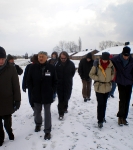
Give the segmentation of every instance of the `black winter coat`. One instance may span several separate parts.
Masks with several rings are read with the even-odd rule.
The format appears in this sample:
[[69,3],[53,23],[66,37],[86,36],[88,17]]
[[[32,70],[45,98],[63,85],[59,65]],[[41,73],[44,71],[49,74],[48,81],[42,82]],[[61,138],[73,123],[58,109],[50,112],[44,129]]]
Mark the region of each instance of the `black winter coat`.
[[27,87],[27,78],[29,70],[29,69],[32,64],[28,64],[25,69],[25,70],[22,83],[22,89],[26,89]]
[[59,101],[69,100],[71,95],[72,88],[73,82],[73,77],[75,73],[75,66],[73,62],[68,59],[65,64],[65,65],[62,64],[60,60],[58,62],[56,66],[57,78],[58,81],[57,86],[57,92]]
[[[55,68],[54,66],[46,62],[45,64],[45,68],[42,72],[42,68],[41,64],[35,64],[31,65],[28,73],[27,82],[28,88],[31,92],[31,100],[29,100],[35,103],[49,104],[53,102],[53,94],[56,90],[57,79],[56,75]],[[49,76],[48,74],[49,72]]]
[[19,76],[20,75],[23,73],[23,69],[19,67],[19,66],[15,64],[15,67]]
[[21,95],[20,91],[19,80],[15,67],[7,62],[6,66],[1,70],[0,71],[0,116],[9,115],[13,113],[14,113],[14,102],[19,101],[21,101]]
[[122,62],[120,58],[120,55],[122,54],[120,54],[116,56],[111,59],[113,64],[116,69],[116,80],[115,82],[122,85],[126,86],[127,85],[133,85],[133,59],[130,55],[129,60],[129,61],[127,65],[124,67]]
[[90,80],[89,74],[91,69],[93,65],[93,61],[92,59],[89,63],[86,58],[82,58],[84,59],[81,59],[80,64],[79,62],[78,72],[82,80]]

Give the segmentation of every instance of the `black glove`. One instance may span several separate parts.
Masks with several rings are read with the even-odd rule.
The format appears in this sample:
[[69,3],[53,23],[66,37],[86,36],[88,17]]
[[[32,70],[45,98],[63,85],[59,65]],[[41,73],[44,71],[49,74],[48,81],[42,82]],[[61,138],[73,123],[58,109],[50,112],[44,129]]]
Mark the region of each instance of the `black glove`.
[[26,88],[23,88],[23,92],[26,92]]
[[19,109],[20,107],[20,101],[15,101],[14,104],[14,109],[15,111]]

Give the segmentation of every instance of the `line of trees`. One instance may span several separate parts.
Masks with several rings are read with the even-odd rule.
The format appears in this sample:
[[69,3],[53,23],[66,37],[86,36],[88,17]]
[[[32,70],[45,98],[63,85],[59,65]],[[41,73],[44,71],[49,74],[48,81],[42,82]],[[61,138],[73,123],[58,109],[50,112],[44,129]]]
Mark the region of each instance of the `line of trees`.
[[72,52],[77,52],[81,51],[82,45],[81,39],[79,36],[78,45],[73,41],[65,42],[67,41],[60,41],[58,45],[53,48],[53,51],[55,51],[59,53],[63,51]]
[[100,50],[103,50],[109,47],[120,46],[124,45],[126,43],[121,42],[109,41],[103,41],[99,43],[99,46]]

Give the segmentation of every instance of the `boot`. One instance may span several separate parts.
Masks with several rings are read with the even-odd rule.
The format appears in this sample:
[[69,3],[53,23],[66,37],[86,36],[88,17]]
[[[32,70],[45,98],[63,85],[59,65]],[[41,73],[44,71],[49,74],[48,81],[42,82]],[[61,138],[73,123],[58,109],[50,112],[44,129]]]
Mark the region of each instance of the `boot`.
[[59,120],[63,120],[64,116],[63,115],[59,115]]
[[12,132],[10,135],[9,133],[9,138],[10,140],[14,140],[14,134]]
[[129,125],[129,124],[125,118],[123,118],[123,124],[125,125]]
[[64,113],[68,113],[68,110],[66,109],[65,108]]
[[44,139],[46,140],[50,140],[51,138],[51,134],[49,133],[45,133]]
[[119,126],[123,126],[123,119],[124,118],[120,117],[118,119],[118,124]]
[[35,128],[35,132],[39,132],[41,130],[41,126],[36,126]]
[[102,123],[98,123],[98,127],[101,128],[103,127],[103,123],[101,122]]
[[87,98],[84,98],[84,102],[87,102]]

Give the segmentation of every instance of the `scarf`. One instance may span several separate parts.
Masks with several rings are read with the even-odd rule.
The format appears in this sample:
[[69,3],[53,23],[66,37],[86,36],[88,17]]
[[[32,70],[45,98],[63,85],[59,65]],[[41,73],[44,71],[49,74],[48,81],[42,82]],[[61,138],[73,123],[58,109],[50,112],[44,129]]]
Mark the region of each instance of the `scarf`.
[[122,54],[120,54],[120,58],[122,62],[124,68],[128,63],[129,61],[129,57],[127,60],[124,59]]
[[105,71],[110,62],[108,60],[105,64],[102,60],[103,59],[100,60],[101,65]]

